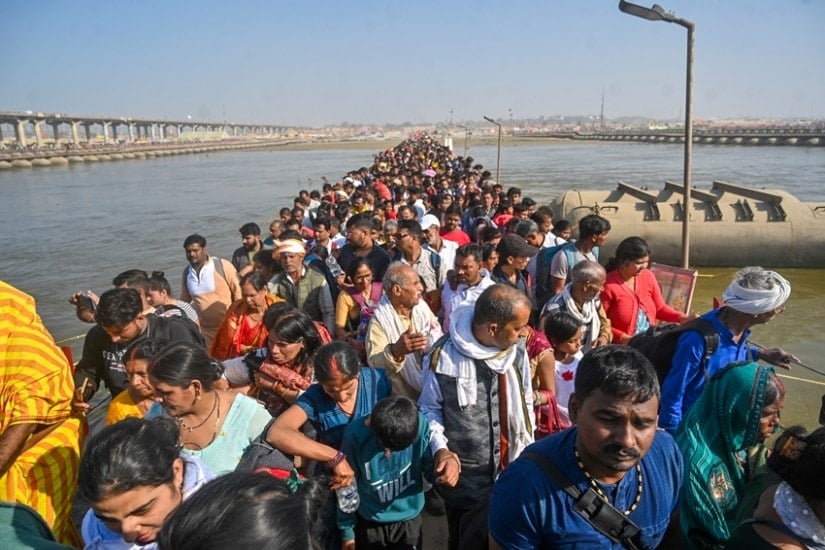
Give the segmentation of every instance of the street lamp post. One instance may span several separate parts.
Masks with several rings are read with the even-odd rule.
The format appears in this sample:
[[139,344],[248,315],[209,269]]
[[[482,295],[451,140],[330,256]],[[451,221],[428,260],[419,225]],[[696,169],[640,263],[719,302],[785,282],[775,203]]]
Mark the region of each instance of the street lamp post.
[[466,159],[468,152],[468,143],[469,137],[471,133],[468,127],[467,127],[463,125],[459,125],[459,127],[463,129],[465,133],[464,146],[464,151],[463,155]]
[[493,119],[487,116],[483,116],[483,119],[497,126],[498,128],[498,138],[497,153],[496,176],[496,182],[500,184],[500,161],[501,147],[502,129],[502,125]]
[[687,42],[685,112],[684,160],[683,177],[683,185],[684,201],[682,227],[682,267],[689,268],[689,255],[690,235],[689,222],[691,207],[692,144],[693,140],[692,113],[693,62],[695,26],[693,22],[677,17],[656,4],[648,8],[620,0],[619,5],[620,11],[634,16],[653,21],[663,21],[676,24],[683,27],[687,30]]

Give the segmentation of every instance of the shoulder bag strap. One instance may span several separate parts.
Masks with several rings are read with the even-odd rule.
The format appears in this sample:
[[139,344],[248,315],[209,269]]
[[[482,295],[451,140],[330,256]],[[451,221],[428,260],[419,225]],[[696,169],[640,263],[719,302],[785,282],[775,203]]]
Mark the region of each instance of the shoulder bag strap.
[[371,290],[371,301],[376,304],[380,301],[382,292],[383,286],[381,282],[373,282]]
[[212,257],[213,263],[215,270],[221,277],[223,280],[228,282],[226,278],[225,271],[220,258],[218,257]]
[[347,288],[347,292],[349,293],[351,297],[358,305],[362,309],[366,307],[366,302],[361,292],[354,287],[350,287],[352,288]]
[[551,480],[574,500],[574,510],[600,532],[615,542],[619,542],[629,550],[637,550],[641,548],[631,539],[640,533],[640,528],[621,512],[600,496],[591,488],[586,492],[582,492],[545,457],[533,451],[525,451],[520,456],[537,464]]
[[525,451],[520,456],[537,464],[551,480],[574,500],[578,500],[582,494],[581,490],[577,487],[565,476],[545,457],[533,451]]

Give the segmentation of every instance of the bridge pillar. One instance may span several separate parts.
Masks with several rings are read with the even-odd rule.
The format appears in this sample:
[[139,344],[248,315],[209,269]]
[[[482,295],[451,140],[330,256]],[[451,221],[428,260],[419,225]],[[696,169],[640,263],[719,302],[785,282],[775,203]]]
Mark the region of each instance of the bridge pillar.
[[32,121],[32,126],[33,124],[35,138],[37,143],[38,147],[42,147],[43,143],[42,132],[41,127],[42,121]]
[[26,148],[27,144],[25,132],[25,124],[27,121],[23,119],[18,119],[15,128],[15,132],[18,146],[21,148]]
[[59,130],[60,122],[56,121],[55,121],[51,123],[54,139],[54,144],[57,145],[59,144]]
[[177,125],[176,129],[177,129],[176,137],[179,138],[180,138],[182,131],[182,125]]
[[[113,124],[110,122],[105,121],[101,123],[103,136],[104,140],[103,139],[104,144],[108,144],[110,143],[109,134],[109,127]],[[116,137],[116,132],[115,135]]]
[[134,123],[129,123],[127,126],[128,131],[129,141],[133,143],[139,139],[140,135],[140,131],[139,127]]
[[117,145],[118,141],[118,133],[117,128],[118,130],[118,124],[113,122],[112,125],[112,134],[113,140]]
[[91,137],[91,127],[92,123],[86,122],[85,122],[81,124],[83,124],[85,132],[85,137],[87,142],[91,142],[92,138]]
[[72,138],[73,144],[77,147],[79,147],[79,137],[78,128],[79,122],[77,121],[71,121],[71,128]]

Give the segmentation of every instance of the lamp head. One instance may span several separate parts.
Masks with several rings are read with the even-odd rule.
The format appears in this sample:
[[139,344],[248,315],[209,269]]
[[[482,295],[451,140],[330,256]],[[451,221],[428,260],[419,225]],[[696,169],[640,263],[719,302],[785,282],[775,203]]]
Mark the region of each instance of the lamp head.
[[650,8],[648,8],[631,3],[624,0],[620,0],[619,5],[620,11],[645,19],[653,21],[664,21],[679,24],[683,26],[687,26],[693,23],[677,18],[674,13],[669,12],[659,5],[655,4]]
[[662,15],[667,12],[657,4],[650,8],[648,8],[622,0],[620,0],[619,5],[620,11],[645,19],[653,21],[663,20]]

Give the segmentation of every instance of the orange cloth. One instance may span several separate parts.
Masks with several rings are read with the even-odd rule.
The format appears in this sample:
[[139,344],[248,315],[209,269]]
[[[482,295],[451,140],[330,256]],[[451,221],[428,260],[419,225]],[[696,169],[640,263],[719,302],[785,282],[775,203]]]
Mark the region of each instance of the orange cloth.
[[[249,327],[247,323],[248,315],[248,307],[244,300],[238,300],[231,305],[216,333],[210,349],[210,356],[220,361],[241,356],[250,351],[267,346],[268,331],[263,323],[263,319],[253,327]],[[283,299],[267,293],[266,298],[267,307],[277,302],[283,301]]]
[[35,509],[51,528],[60,542],[80,546],[80,539],[71,521],[70,514],[76,485],[85,421],[71,415],[71,404],[74,388],[71,367],[36,313],[34,299],[0,280],[0,435],[10,427],[21,424],[38,424],[38,428],[25,444],[22,451],[0,481],[0,499],[25,504]]

